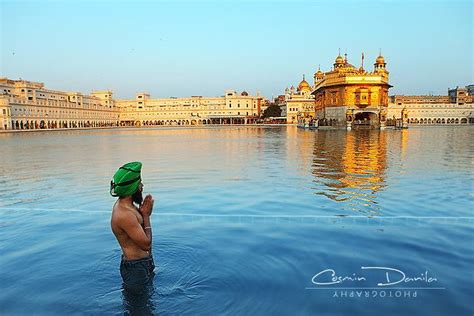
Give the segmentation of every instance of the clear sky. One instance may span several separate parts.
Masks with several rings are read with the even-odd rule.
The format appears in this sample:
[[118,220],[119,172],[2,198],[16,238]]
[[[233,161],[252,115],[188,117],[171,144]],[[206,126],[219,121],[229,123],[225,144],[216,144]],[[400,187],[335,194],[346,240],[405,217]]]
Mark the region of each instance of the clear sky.
[[323,71],[329,70],[341,47],[341,53],[347,52],[350,63],[360,67],[361,52],[365,53],[365,68],[372,70],[374,61],[381,48],[390,72],[391,94],[447,94],[447,88],[473,83],[473,1],[204,1],[118,1],[1,1],[1,53],[0,76],[44,82],[47,88],[88,93],[93,90],[112,89],[118,98],[134,98],[135,92],[146,91],[157,97],[200,95],[211,96],[223,95],[225,89],[246,90],[253,94],[259,91],[266,97],[283,93],[285,87],[298,84],[303,73],[311,84],[319,64]]

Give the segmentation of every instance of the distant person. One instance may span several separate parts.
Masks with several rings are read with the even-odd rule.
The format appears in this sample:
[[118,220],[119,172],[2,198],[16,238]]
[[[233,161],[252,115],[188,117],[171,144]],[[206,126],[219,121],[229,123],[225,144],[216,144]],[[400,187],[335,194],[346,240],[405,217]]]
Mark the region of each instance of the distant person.
[[111,219],[111,228],[122,250],[122,255],[120,267],[120,272],[123,282],[123,286],[126,295],[130,294],[144,298],[149,295],[149,290],[153,287],[154,269],[155,268],[152,255],[152,230],[150,221],[150,217],[152,213],[154,201],[150,193],[143,199],[142,193],[143,189],[143,185],[141,179],[141,173],[142,163],[138,162],[131,162],[124,165],[117,170],[110,185],[110,194],[118,198],[113,207]]

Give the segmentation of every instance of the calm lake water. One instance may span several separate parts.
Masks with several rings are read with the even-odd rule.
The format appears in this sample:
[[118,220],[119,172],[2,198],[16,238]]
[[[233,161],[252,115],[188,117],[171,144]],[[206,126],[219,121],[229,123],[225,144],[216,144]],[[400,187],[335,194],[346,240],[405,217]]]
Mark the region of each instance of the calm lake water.
[[[125,162],[138,160],[143,162],[144,193],[152,193],[155,199],[155,209],[152,216],[154,257],[156,266],[155,291],[143,310],[158,314],[215,315],[472,315],[474,294],[473,127],[429,127],[404,130],[305,131],[290,127],[220,127],[188,129],[129,129],[0,134],[0,287],[0,315],[48,314],[122,314],[133,307],[123,296],[119,271],[120,249],[110,230],[110,214],[114,199],[109,194],[109,183],[116,169]],[[342,282],[332,284],[331,272],[331,268]]]

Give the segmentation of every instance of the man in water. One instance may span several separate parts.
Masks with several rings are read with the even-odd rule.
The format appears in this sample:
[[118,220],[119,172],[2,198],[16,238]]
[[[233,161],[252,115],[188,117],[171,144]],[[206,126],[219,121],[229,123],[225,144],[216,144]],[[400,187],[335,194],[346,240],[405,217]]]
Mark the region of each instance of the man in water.
[[122,249],[122,257],[120,269],[124,290],[135,295],[145,294],[147,289],[152,283],[154,275],[154,264],[152,256],[152,230],[150,221],[150,217],[152,213],[154,201],[150,194],[143,199],[142,193],[143,187],[141,179],[141,171],[142,163],[138,162],[130,162],[119,168],[111,181],[110,194],[115,197],[119,197],[113,207],[111,222],[111,228]]

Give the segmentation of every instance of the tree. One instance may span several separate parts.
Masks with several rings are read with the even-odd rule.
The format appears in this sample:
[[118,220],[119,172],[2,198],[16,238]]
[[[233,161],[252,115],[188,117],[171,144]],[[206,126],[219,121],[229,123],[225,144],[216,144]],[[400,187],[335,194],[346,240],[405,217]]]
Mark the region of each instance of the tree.
[[281,113],[281,109],[280,108],[277,104],[273,103],[269,105],[269,106],[264,112],[263,114],[263,118],[274,117],[280,117]]

